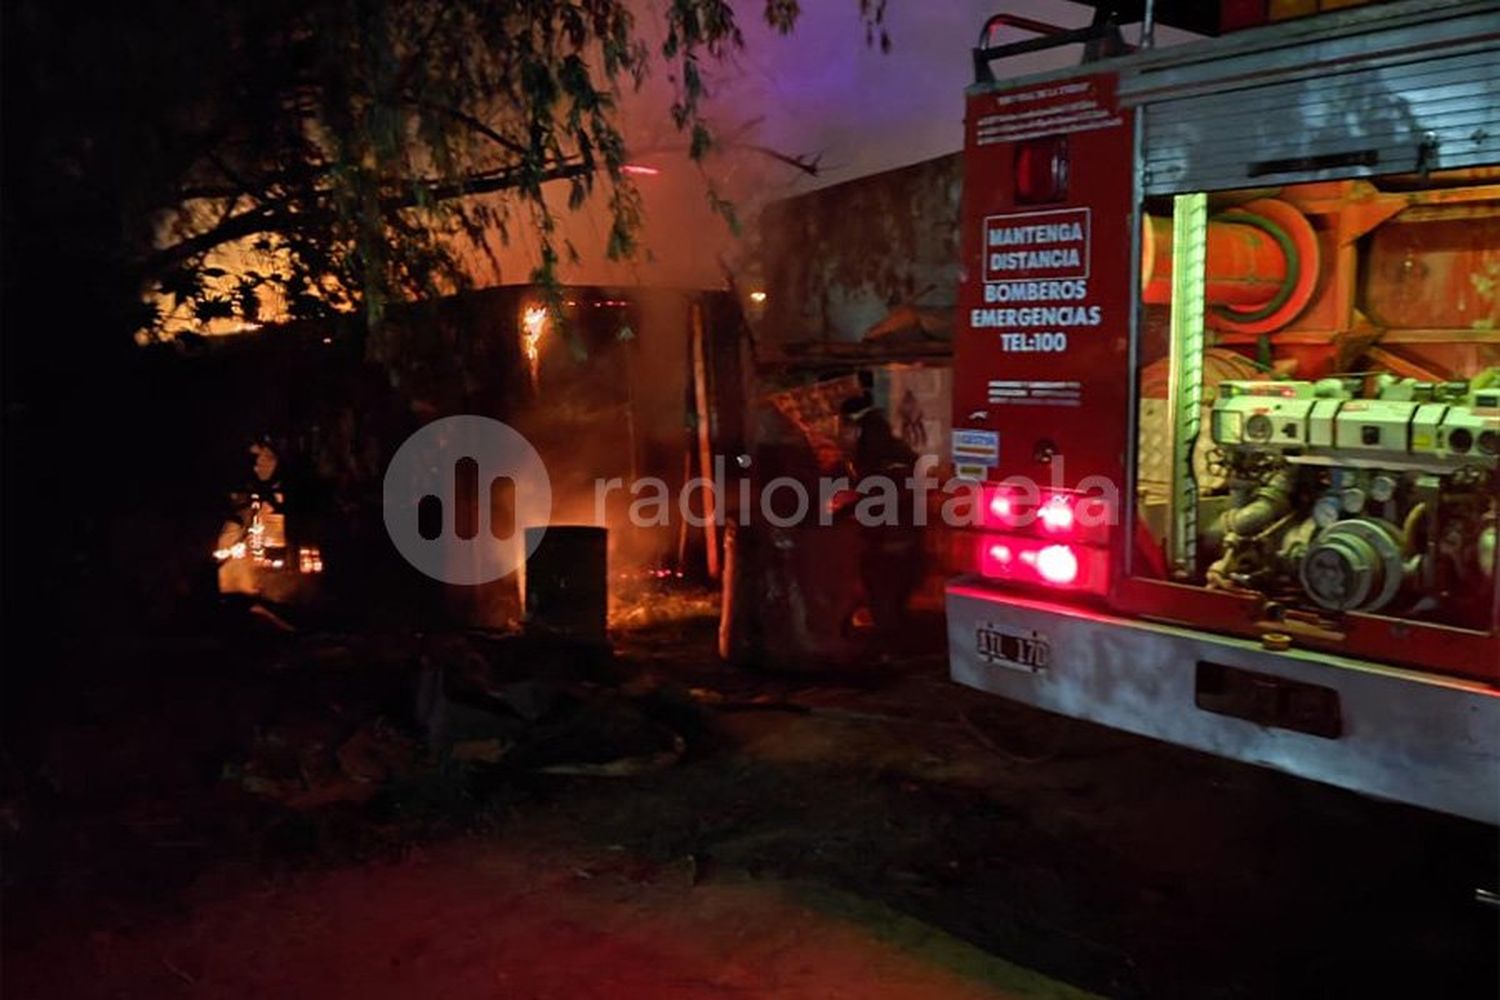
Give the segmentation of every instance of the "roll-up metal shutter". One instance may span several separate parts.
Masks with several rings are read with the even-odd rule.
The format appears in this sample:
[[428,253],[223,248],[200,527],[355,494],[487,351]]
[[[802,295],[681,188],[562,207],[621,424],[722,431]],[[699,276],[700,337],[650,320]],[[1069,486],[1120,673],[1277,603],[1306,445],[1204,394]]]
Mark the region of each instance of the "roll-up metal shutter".
[[1179,63],[1163,58],[1122,80],[1122,96],[1145,109],[1143,180],[1147,194],[1268,186],[1284,183],[1500,164],[1500,2],[1392,5],[1384,16],[1349,21],[1347,33],[1319,37],[1306,29],[1278,38],[1270,28],[1256,45],[1217,54],[1214,59]]

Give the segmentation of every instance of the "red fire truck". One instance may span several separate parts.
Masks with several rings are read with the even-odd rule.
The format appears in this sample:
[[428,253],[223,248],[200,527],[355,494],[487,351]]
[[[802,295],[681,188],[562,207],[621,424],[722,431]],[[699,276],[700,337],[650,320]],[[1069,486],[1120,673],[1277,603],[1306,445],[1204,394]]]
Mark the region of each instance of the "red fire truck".
[[[985,27],[967,100],[952,448],[957,475],[981,484],[985,523],[961,536],[968,572],[946,588],[951,670],[956,681],[1041,708],[1434,810],[1500,824],[1500,593],[1495,564],[1500,500],[1500,58],[1500,7],[1491,0],[1415,0],[1356,7],[1165,48],[1126,48],[1108,26],[1067,32],[1004,16]],[[997,80],[1010,55],[1082,41],[1093,60],[1066,71]],[[1006,25],[1043,32],[1022,42],[992,46],[993,29]]]

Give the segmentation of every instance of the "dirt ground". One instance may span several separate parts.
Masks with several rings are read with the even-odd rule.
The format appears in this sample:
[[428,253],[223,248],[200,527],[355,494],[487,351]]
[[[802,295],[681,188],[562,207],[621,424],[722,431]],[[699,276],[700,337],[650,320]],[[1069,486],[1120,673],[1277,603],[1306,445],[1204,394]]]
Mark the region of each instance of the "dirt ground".
[[732,876],[696,885],[690,865],[644,867],[621,852],[569,850],[467,839],[416,853],[398,863],[309,874],[281,884],[216,894],[200,889],[184,917],[126,931],[95,932],[80,950],[70,945],[22,965],[9,992],[12,996],[523,997],[529,998],[775,996],[818,998],[1016,997],[1085,995],[967,947],[925,926],[815,889]]
[[776,677],[729,670],[712,657],[712,621],[658,625],[619,636],[615,663],[622,691],[648,693],[657,716],[686,738],[678,762],[614,778],[492,767],[420,782],[365,800],[295,810],[246,795],[222,764],[289,697],[350,713],[353,693],[400,692],[398,669],[351,668],[350,661],[400,661],[400,643],[264,645],[181,642],[171,648],[93,650],[89,669],[64,663],[24,696],[32,708],[66,702],[65,725],[28,724],[7,705],[8,732],[29,748],[7,767],[46,775],[52,793],[13,798],[7,807],[3,973],[6,996],[934,997],[1427,995],[1493,997],[1500,982],[1497,912],[1473,902],[1474,888],[1497,884],[1495,831],[1015,707],[948,683],[941,657],[914,657],[851,675]]

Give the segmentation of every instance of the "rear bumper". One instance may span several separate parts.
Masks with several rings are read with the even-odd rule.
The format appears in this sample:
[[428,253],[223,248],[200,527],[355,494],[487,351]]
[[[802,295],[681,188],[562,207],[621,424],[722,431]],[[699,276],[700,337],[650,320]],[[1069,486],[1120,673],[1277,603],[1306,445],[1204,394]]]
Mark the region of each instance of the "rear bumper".
[[[1482,685],[1295,649],[1276,653],[1250,641],[1108,615],[993,591],[966,579],[949,584],[946,598],[951,671],[954,681],[1036,707],[1396,801],[1500,825],[1500,691]],[[1263,687],[1274,701],[1283,682],[1294,697],[1337,703],[1336,735],[1316,735],[1201,708],[1205,670],[1226,670]]]

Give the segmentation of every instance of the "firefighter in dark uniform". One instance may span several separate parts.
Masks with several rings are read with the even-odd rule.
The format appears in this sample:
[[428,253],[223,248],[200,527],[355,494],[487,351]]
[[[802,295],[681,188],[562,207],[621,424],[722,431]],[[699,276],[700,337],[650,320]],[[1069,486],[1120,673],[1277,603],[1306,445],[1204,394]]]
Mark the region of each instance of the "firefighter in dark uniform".
[[[847,399],[840,408],[840,434],[856,495],[873,496],[886,491],[871,484],[871,480],[883,476],[895,486],[896,510],[882,509],[880,523],[860,524],[860,575],[873,624],[883,638],[898,638],[907,622],[907,604],[922,579],[922,535],[915,509],[916,494],[909,486],[917,460],[915,452],[892,432],[888,419],[867,393]],[[853,513],[858,497],[850,497],[841,507],[842,513]]]

